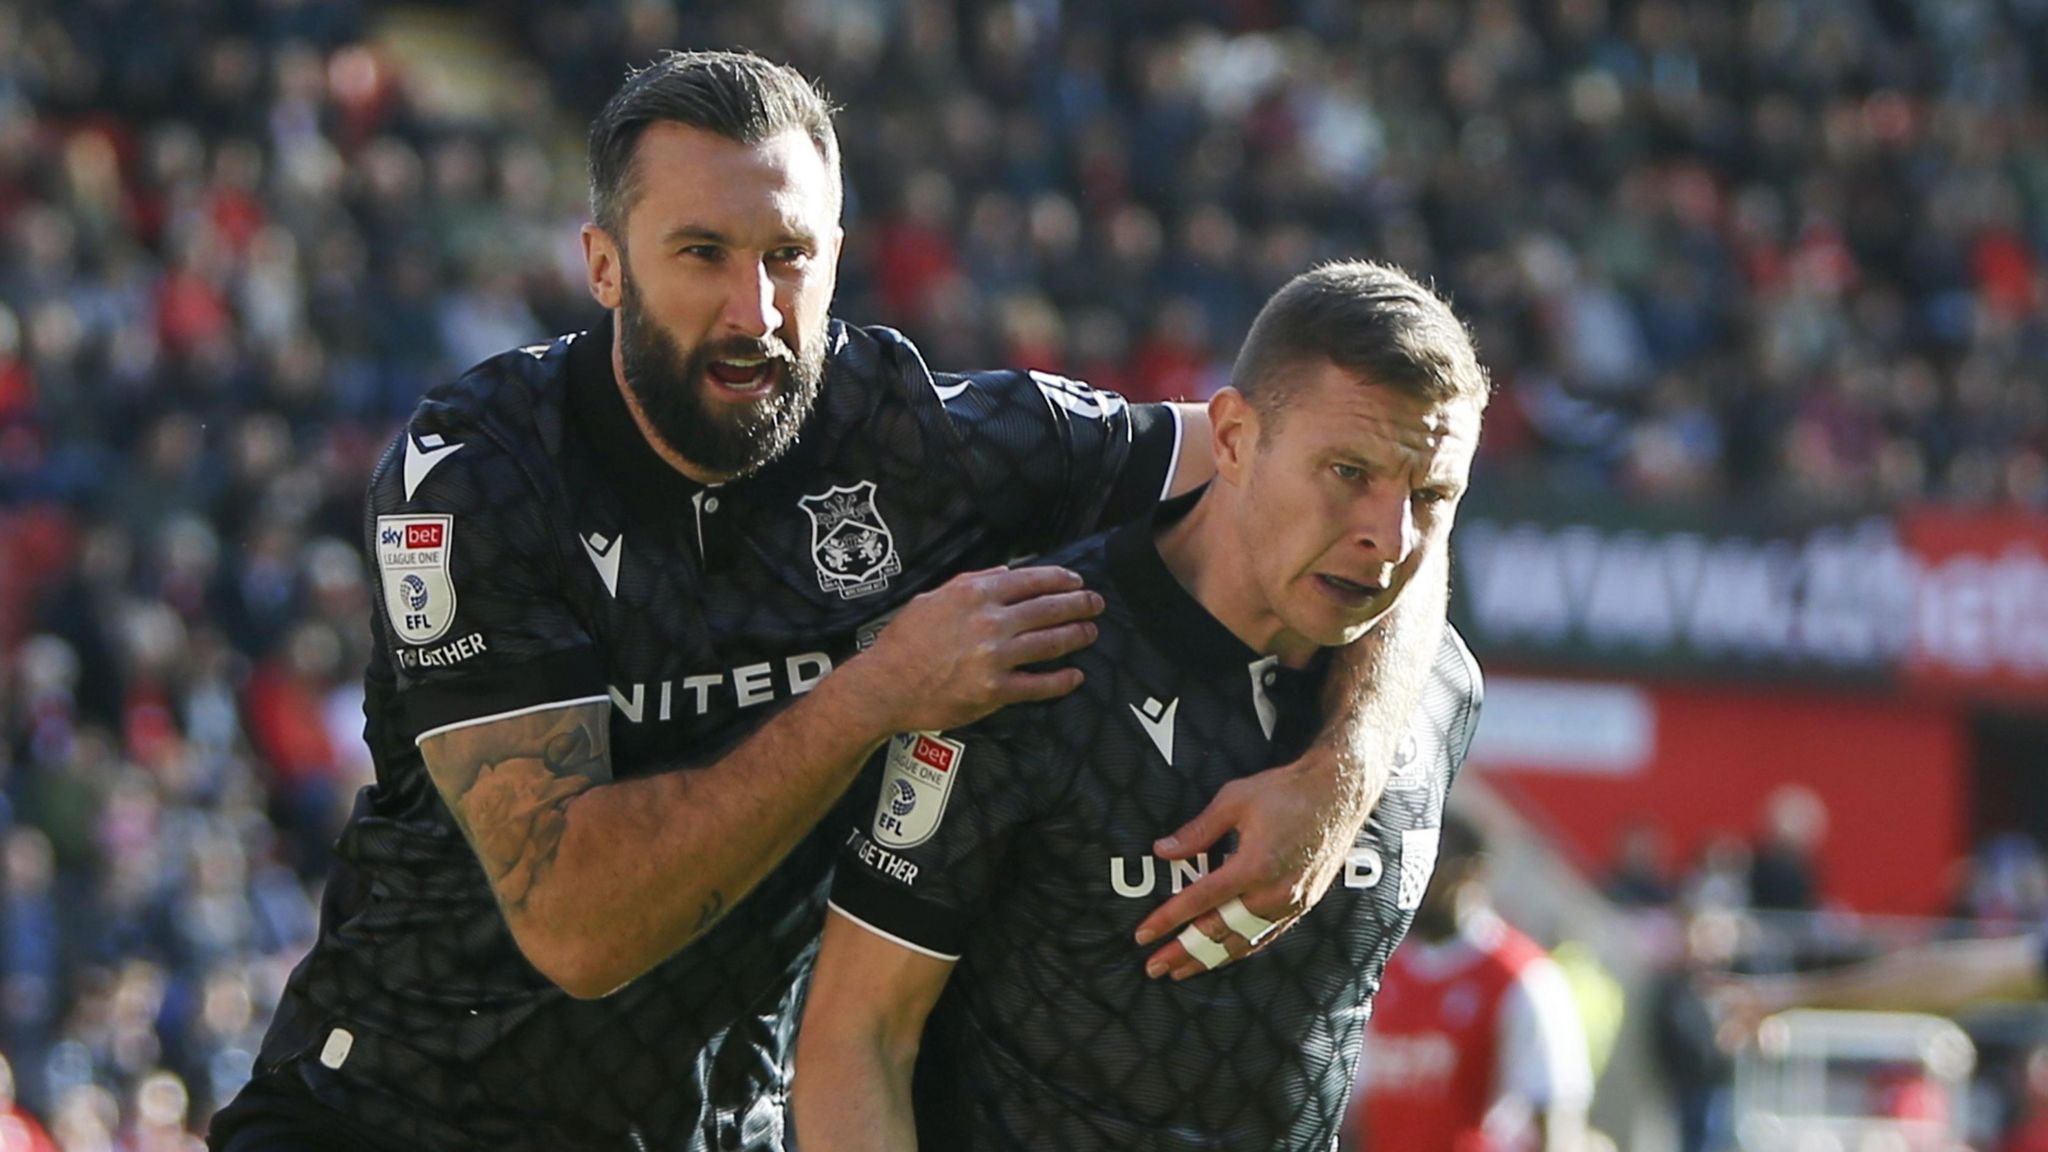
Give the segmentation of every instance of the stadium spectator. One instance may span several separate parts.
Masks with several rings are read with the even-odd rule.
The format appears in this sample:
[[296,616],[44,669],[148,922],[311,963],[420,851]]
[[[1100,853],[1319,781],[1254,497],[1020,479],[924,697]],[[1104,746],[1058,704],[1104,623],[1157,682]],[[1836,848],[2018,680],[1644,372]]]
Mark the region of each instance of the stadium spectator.
[[1415,917],[1412,940],[1389,962],[1372,1018],[1351,1113],[1352,1146],[1364,1152],[1430,1148],[1464,1152],[1581,1152],[1593,1086],[1585,1034],[1566,977],[1533,939],[1508,924],[1493,910],[1487,886],[1485,834],[1471,817],[1450,811],[1442,826],[1437,867]]
[[1737,913],[1710,907],[1694,914],[1685,923],[1684,952],[1678,965],[1657,977],[1649,1004],[1652,1034],[1652,1052],[1659,1073],[1676,1106],[1680,1152],[1703,1152],[1728,1145],[1732,1131],[1730,1080],[1734,1039],[1726,1031],[1710,1000],[1710,982],[1727,975],[1738,953],[1742,923]]

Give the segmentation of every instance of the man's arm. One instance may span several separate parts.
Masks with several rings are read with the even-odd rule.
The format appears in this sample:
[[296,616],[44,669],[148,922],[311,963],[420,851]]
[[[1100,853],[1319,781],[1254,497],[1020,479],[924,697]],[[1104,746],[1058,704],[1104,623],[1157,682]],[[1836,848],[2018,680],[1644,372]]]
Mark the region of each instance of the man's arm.
[[828,918],[798,1038],[793,1103],[797,1135],[807,1152],[907,1152],[917,1146],[912,1097],[912,1076],[926,1021],[955,965],[953,961],[907,947],[870,930],[835,910]]
[[[1228,783],[1196,819],[1154,845],[1160,856],[1182,860],[1208,850],[1229,831],[1237,832],[1239,848],[1220,866],[1161,905],[1139,927],[1136,940],[1142,947],[1190,924],[1237,960],[1286,930],[1319,901],[1339,872],[1381,793],[1444,635],[1448,596],[1447,548],[1433,547],[1387,617],[1365,635],[1336,654],[1327,699],[1330,717],[1316,746],[1300,761]],[[1153,952],[1146,965],[1150,976],[1183,979],[1209,969],[1175,937]],[[1232,901],[1270,927],[1255,940],[1225,921],[1221,908]]]
[[608,738],[609,701],[574,702],[432,731],[419,740],[428,770],[486,871],[517,943],[533,966],[574,996],[593,997],[611,992],[691,942],[755,885],[826,813],[869,755],[889,734],[963,726],[1008,703],[1061,696],[1081,683],[1078,669],[1025,673],[1019,666],[1056,658],[1091,642],[1101,600],[1064,569],[1039,568],[968,573],[910,602],[868,651],[850,661],[720,759],[705,766],[616,780]]
[[1796,1007],[1951,1014],[1991,1002],[2048,1000],[2048,972],[2044,972],[2043,938],[2037,935],[1938,942],[1896,950],[1861,963],[1799,975],[1729,979],[1718,992],[1721,1006],[1745,1034],[1768,1015]]
[[1582,1023],[1568,981],[1560,967],[1547,958],[1529,964],[1510,988],[1503,1005],[1499,1046],[1496,1058],[1495,1107],[1511,1118],[1520,1116],[1525,1109],[1540,1152],[1581,1152],[1593,1089],[1591,1064]]

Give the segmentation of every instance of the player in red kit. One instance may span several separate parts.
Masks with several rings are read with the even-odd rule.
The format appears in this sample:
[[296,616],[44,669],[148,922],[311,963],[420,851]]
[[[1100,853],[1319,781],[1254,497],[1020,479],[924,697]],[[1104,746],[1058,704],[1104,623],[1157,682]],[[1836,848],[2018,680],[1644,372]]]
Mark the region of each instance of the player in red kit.
[[1375,1004],[1350,1120],[1348,1147],[1365,1152],[1576,1152],[1581,1147],[1592,1084],[1586,1041],[1563,973],[1536,943],[1493,912],[1484,883],[1484,840],[1470,819],[1446,812],[1436,873],[1415,919],[1411,937],[1390,959]]

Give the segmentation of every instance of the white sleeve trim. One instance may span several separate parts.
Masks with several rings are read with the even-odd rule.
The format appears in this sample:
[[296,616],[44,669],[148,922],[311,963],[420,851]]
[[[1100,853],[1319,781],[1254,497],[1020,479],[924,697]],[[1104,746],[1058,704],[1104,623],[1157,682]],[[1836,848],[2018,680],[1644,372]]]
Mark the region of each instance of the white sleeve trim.
[[1585,1108],[1592,1095],[1591,1073],[1583,1029],[1564,971],[1546,956],[1530,962],[1507,991],[1503,1004],[1499,1091],[1522,1099],[1537,1108]]
[[843,908],[834,901],[828,900],[828,909],[868,931],[910,951],[948,963],[958,963],[960,956],[940,952],[914,943],[878,927]]
[[1159,496],[1159,501],[1164,501],[1170,497],[1179,466],[1185,432],[1184,419],[1177,405],[1170,403],[1166,405],[1173,422],[1174,434],[1173,444],[1168,467]]
[[428,738],[457,730],[544,711],[609,701],[610,697],[606,694],[589,696],[570,700],[538,704],[505,712],[459,721],[429,729],[415,737],[415,747],[419,746]]

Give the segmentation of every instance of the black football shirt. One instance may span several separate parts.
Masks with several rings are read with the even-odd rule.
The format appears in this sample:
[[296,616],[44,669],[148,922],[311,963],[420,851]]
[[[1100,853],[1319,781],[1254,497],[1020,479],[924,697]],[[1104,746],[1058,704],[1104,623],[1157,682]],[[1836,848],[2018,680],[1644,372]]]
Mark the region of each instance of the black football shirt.
[[1153,506],[1179,449],[1176,416],[1037,372],[934,376],[900,334],[833,323],[822,398],[792,452],[746,480],[697,486],[662,464],[633,425],[611,373],[609,327],[500,355],[427,395],[376,471],[364,524],[378,573],[377,651],[367,672],[366,733],[378,770],[340,839],[315,947],[290,978],[248,1094],[274,1111],[317,1100],[316,1115],[360,1145],[410,1149],[767,1149],[781,1147],[795,997],[814,947],[840,822],[829,821],[700,940],[606,999],[577,1002],[539,975],[517,950],[483,872],[428,776],[414,742],[423,732],[568,702],[610,700],[612,768],[619,779],[707,763],[866,644],[894,608],[959,571],[1038,552]]
[[[1434,866],[1443,803],[1476,727],[1481,687],[1477,664],[1448,627],[1390,783],[1331,892],[1291,931],[1254,956],[1182,983],[1148,980],[1131,938],[1141,919],[1228,854],[1176,863],[1151,855],[1152,840],[1198,814],[1226,782],[1297,757],[1315,733],[1320,666],[1291,671],[1243,644],[1184,590],[1157,555],[1152,526],[1138,522],[1055,555],[1105,595],[1098,642],[1069,659],[1087,675],[1080,690],[1055,702],[1010,708],[960,732],[909,734],[893,739],[864,775],[831,901],[840,912],[908,947],[958,963],[926,1029],[914,1087],[921,1147],[951,1150],[1330,1149],[1336,1140],[1373,996],[1388,956],[1407,930]],[[1162,506],[1163,519],[1191,504]]]

